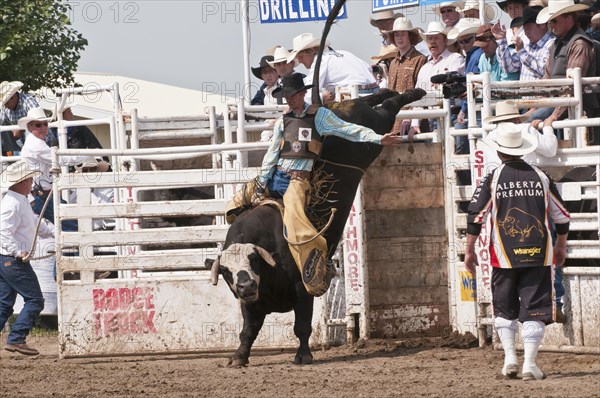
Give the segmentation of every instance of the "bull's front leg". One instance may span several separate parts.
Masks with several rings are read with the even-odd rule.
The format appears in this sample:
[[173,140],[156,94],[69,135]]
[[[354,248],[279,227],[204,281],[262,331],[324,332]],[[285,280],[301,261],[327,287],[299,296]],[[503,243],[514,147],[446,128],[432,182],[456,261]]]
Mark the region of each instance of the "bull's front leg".
[[262,312],[248,310],[247,306],[242,303],[241,308],[244,322],[242,330],[239,335],[240,345],[228,362],[227,367],[240,367],[248,365],[251,349],[254,342],[263,325],[266,314]]
[[294,331],[295,334],[299,340],[300,344],[295,357],[294,362],[296,364],[313,364],[313,357],[309,345],[309,339],[312,333],[312,321],[314,297],[307,294],[302,285],[303,294],[299,293],[299,298],[294,307],[295,318]]

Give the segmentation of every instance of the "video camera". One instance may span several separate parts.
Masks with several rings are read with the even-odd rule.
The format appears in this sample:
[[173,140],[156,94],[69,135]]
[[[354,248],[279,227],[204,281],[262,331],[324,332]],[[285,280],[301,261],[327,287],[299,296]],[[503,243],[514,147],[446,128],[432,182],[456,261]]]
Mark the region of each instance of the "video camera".
[[466,84],[466,76],[457,72],[453,71],[444,74],[440,74],[432,76],[430,80],[432,84],[433,83],[442,84],[442,92],[445,99],[455,98],[459,97],[467,91]]

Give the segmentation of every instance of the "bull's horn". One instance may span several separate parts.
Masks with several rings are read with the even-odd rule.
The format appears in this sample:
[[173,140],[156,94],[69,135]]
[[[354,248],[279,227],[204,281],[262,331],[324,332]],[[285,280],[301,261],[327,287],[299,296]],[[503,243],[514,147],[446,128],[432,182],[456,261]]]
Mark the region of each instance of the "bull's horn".
[[214,260],[214,261],[211,268],[211,281],[212,285],[216,286],[218,284],[218,280],[220,268],[220,263],[219,258],[218,258]]
[[254,248],[255,252],[261,256],[267,263],[273,267],[275,267],[276,263],[270,253],[263,248],[258,246],[254,246]]

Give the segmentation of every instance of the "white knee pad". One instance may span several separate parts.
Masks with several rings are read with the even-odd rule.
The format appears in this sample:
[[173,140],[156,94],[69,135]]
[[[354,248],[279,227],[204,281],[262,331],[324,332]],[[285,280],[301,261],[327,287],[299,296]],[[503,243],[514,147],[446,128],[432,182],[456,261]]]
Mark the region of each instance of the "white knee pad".
[[495,317],[494,322],[495,322],[495,326],[498,331],[499,334],[503,332],[503,329],[508,329],[513,332],[516,332],[518,327],[517,322],[517,320],[508,320],[504,318],[500,317]]
[[541,343],[544,335],[545,329],[545,324],[540,321],[526,321],[523,323],[522,332],[523,342],[526,343],[530,342],[533,343]]

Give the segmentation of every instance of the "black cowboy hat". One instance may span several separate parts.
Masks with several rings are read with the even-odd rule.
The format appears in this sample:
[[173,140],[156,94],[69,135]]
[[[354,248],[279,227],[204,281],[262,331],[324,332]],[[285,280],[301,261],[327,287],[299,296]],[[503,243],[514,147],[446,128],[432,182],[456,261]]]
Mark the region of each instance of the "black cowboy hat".
[[524,4],[526,7],[529,3],[529,1],[527,0],[507,0],[503,1],[497,1],[497,3],[499,7],[502,11],[506,12],[506,6],[510,3],[517,3]]
[[515,18],[511,21],[510,28],[519,27],[531,22],[536,22],[537,16],[543,7],[539,6],[533,6],[527,7],[523,10],[523,16]]
[[262,80],[262,72],[263,68],[267,67],[268,68],[272,68],[268,63],[268,62],[272,62],[275,58],[271,55],[266,55],[261,58],[260,62],[258,67],[251,67],[251,72],[252,70],[253,75]]
[[289,75],[284,77],[283,76],[280,86],[273,90],[272,95],[275,98],[280,98],[289,97],[303,90],[312,88],[315,85],[305,85],[303,80],[305,75],[301,73],[293,73]]

